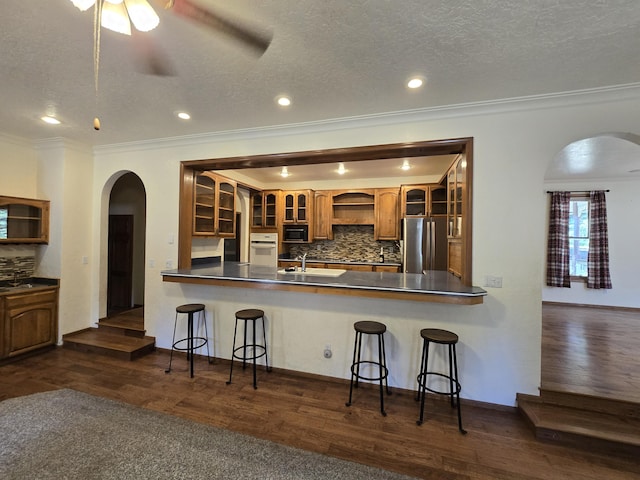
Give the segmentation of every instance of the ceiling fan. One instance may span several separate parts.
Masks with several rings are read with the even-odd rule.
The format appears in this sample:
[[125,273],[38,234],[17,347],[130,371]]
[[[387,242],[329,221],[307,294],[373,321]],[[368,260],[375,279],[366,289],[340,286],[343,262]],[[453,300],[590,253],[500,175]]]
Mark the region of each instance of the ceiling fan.
[[[94,72],[96,96],[98,91],[98,77],[100,50],[100,26],[127,35],[132,35],[131,23],[138,32],[147,32],[157,27],[160,19],[147,0],[69,0],[83,12],[94,6]],[[202,26],[223,34],[236,41],[253,53],[260,56],[266,51],[271,42],[271,35],[248,27],[239,21],[226,17],[210,8],[205,8],[190,0],[152,0],[155,5]],[[145,53],[146,71],[154,75],[173,75],[173,69],[165,56],[148,40],[141,39],[141,35],[136,35]],[[94,117],[94,130],[100,130],[99,117]]]
[[[256,53],[262,55],[270,45],[271,35],[251,29],[240,22],[226,17],[210,8],[205,8],[190,0],[152,0],[154,4],[179,16],[226,35],[250,48]],[[131,22],[137,31],[145,32],[154,29],[159,23],[159,18],[147,0],[70,0],[76,7],[84,11],[95,5],[102,26],[123,34],[131,35]]]

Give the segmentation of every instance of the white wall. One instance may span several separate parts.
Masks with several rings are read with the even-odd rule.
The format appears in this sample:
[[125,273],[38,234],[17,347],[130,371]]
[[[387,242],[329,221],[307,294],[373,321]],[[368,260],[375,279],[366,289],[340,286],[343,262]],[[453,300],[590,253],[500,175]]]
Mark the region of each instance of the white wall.
[[[46,200],[46,197],[40,197],[37,184],[38,176],[38,163],[36,153],[30,144],[23,139],[0,134],[0,195],[28,198],[40,198]],[[0,245],[0,257],[35,256],[37,247],[30,245]]]
[[[182,302],[202,301],[214,315],[216,355],[229,358],[234,310],[248,306],[260,306],[267,312],[273,366],[346,378],[353,335],[353,322],[364,318],[384,321],[389,327],[389,359],[392,386],[414,389],[417,358],[419,329],[429,326],[449,328],[460,335],[459,355],[464,398],[513,406],[517,392],[536,394],[540,378],[541,307],[544,264],[546,219],[544,173],[549,162],[567,143],[604,132],[636,132],[640,121],[640,89],[621,89],[462,107],[455,107],[308,125],[224,133],[96,149],[93,176],[93,200],[89,220],[93,225],[91,266],[90,318],[81,319],[85,327],[97,318],[106,300],[105,277],[106,228],[105,194],[120,171],[131,170],[141,178],[147,190],[147,253],[145,321],[149,334],[156,336],[159,347],[170,347],[175,307]],[[482,287],[486,274],[503,277],[502,289],[490,289],[483,305],[461,306],[202,286],[162,283],[160,272],[167,258],[177,262],[177,245],[166,240],[178,237],[179,161],[186,160],[452,138],[474,137],[473,283]],[[329,361],[322,357],[325,343],[331,343],[335,354]]]
[[[549,183],[544,188],[552,190],[575,190],[579,191],[602,190],[611,190],[606,194],[609,241],[610,271],[613,289],[588,289],[585,282],[571,282],[571,288],[546,287],[546,278],[543,277],[543,301],[595,305],[618,306],[640,308],[640,297],[637,284],[638,272],[640,268],[640,255],[638,251],[638,238],[640,238],[640,195],[640,179],[625,181],[608,181],[560,183]],[[548,217],[548,199],[545,206]]]
[[[93,248],[92,241],[93,189],[92,176],[93,165],[92,150],[57,139],[38,143],[37,148],[39,159],[39,174],[38,191],[51,201],[50,240],[48,245],[39,247],[40,260],[38,271],[41,276],[60,278],[59,317],[59,336],[88,327],[92,319],[91,315],[92,269]],[[82,263],[85,256],[89,263]]]
[[38,198],[37,182],[38,178],[38,163],[36,153],[30,143],[22,139],[6,135],[0,133],[0,195],[21,197],[28,198]]

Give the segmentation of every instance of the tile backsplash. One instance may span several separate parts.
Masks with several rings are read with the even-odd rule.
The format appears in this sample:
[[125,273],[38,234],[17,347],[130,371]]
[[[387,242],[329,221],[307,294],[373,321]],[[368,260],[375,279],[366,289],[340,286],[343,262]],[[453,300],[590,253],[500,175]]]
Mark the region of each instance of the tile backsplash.
[[311,244],[293,245],[289,247],[289,258],[294,258],[307,252],[309,258],[313,258],[342,261],[347,260],[369,262],[378,262],[381,246],[384,250],[384,260],[388,263],[401,263],[400,249],[395,241],[375,241],[373,234],[373,226],[365,225],[338,225],[333,227],[334,240],[315,241]]
[[0,256],[0,281],[9,280],[14,280],[14,274],[17,273],[19,277],[26,278],[34,276],[35,266],[35,256],[18,256],[6,257]]

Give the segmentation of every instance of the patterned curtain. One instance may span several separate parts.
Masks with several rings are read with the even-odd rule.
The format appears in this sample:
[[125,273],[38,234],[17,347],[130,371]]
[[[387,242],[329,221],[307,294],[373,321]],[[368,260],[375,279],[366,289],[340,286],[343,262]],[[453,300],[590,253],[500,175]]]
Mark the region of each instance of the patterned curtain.
[[592,191],[590,194],[590,221],[589,238],[588,269],[587,288],[602,289],[612,289],[609,267],[608,232],[605,191]]
[[570,201],[571,196],[570,192],[551,192],[551,199],[547,254],[547,286],[565,287],[570,288],[570,272],[569,262],[570,256],[568,232],[569,221]]

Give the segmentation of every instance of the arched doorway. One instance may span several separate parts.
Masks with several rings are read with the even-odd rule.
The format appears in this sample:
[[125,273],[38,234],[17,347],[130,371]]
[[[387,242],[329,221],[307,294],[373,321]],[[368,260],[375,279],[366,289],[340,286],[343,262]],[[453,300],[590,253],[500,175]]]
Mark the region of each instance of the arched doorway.
[[637,271],[640,266],[640,260],[637,254],[636,238],[640,230],[634,220],[637,215],[637,192],[640,187],[640,135],[622,132],[618,133],[604,133],[572,142],[559,151],[547,168],[544,180],[546,189],[579,192],[594,190],[606,190],[611,275],[614,289],[608,290],[587,289],[582,280],[572,277],[571,288],[542,287],[542,343],[541,390],[553,390],[636,403],[640,403],[640,382],[635,374],[640,368],[640,361],[627,353],[638,349],[637,322],[639,304],[637,294]]
[[118,178],[112,186],[109,198],[107,243],[108,247],[107,268],[107,316],[112,316],[124,311],[144,307],[145,271],[146,194],[144,186],[140,178],[132,172],[126,172]]

